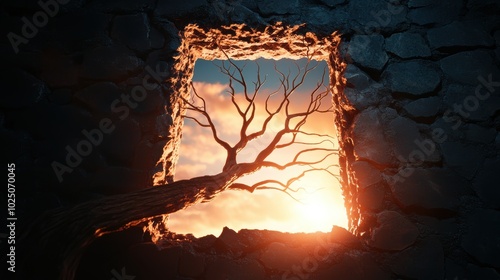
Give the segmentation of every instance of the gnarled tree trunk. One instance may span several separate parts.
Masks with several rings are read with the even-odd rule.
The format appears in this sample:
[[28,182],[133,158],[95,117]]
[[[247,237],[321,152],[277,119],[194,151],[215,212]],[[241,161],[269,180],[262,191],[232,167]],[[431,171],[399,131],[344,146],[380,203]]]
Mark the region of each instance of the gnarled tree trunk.
[[96,238],[110,232],[139,224],[157,216],[172,213],[197,203],[210,200],[219,193],[225,190],[240,176],[256,171],[259,167],[249,164],[238,164],[217,175],[197,177],[187,180],[176,181],[170,184],[153,187],[141,191],[111,196],[81,204],[66,210],[55,210],[41,215],[25,233],[19,242],[22,254],[21,271],[30,271],[29,279],[38,279],[46,271],[37,271],[33,269],[39,261],[54,256],[53,263],[60,272],[59,279],[64,280],[73,280],[81,257],[86,247],[90,245]]

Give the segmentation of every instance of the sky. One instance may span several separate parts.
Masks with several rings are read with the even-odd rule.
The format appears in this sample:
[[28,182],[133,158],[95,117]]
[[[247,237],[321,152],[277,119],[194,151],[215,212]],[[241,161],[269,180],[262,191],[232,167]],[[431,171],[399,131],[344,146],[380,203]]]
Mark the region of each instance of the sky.
[[[284,232],[303,232],[330,231],[333,225],[347,227],[347,219],[341,189],[337,179],[325,172],[311,172],[291,186],[295,189],[303,188],[291,197],[283,192],[274,190],[258,190],[252,193],[245,191],[229,190],[222,193],[210,202],[194,205],[170,215],[169,222],[170,230],[179,233],[193,233],[197,238],[210,234],[218,236],[225,225],[235,231],[243,228],[277,230]],[[195,65],[193,84],[199,94],[206,100],[207,110],[213,119],[221,138],[233,145],[239,138],[239,131],[242,121],[231,101],[227,76],[219,71],[220,61],[212,61],[198,60]],[[216,174],[221,171],[225,160],[225,151],[214,141],[210,130],[197,125],[193,120],[185,119],[179,159],[176,169],[175,180],[186,179],[198,176]],[[260,67],[261,79],[267,78],[256,100],[257,107],[255,125],[249,127],[250,132],[256,131],[265,119],[264,100],[271,92],[279,88],[280,83],[274,65],[284,73],[297,74],[297,65],[303,69],[308,61],[304,59],[296,61],[285,59],[279,61],[261,59],[254,61],[234,61],[238,66],[243,67],[243,74],[252,91],[252,81],[257,81],[257,63]],[[319,66],[308,75],[304,83],[293,96],[291,107],[295,111],[303,110],[309,102],[309,94],[321,80],[326,62],[313,62]],[[284,116],[279,116],[270,123],[268,132],[240,152],[238,162],[251,162],[260,150],[268,144],[275,132],[282,127]],[[295,167],[284,172],[277,171],[273,169],[264,169],[237,181],[244,183],[251,184],[264,179],[281,179],[285,181],[301,173],[305,167]],[[322,114],[317,113],[312,115],[303,128],[308,131],[336,136],[332,113]],[[278,150],[269,159],[279,163],[286,163],[299,150],[311,146],[295,145],[297,146]],[[238,104],[244,104],[243,87],[236,87]],[[335,138],[332,143],[325,142],[314,147],[339,148]],[[325,166],[338,164],[338,157],[332,156],[325,161]],[[324,139],[300,137],[298,141],[320,142]],[[324,155],[316,153],[303,158],[307,160],[317,159]],[[334,167],[329,170],[338,175],[338,169]],[[324,84],[328,83],[327,71]],[[189,114],[194,117],[199,115]]]

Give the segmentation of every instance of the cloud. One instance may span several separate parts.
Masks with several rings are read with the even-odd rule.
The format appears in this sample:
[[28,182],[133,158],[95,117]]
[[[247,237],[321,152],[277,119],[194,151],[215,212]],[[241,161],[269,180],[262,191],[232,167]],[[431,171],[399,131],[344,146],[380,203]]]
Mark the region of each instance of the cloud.
[[183,128],[183,136],[181,140],[180,152],[180,157],[176,169],[175,179],[185,179],[201,175],[213,174],[214,173],[220,171],[221,165],[224,161],[226,156],[225,150],[218,144],[214,141],[210,131],[194,124],[185,124]]
[[[201,82],[194,82],[193,85],[199,95],[205,99],[207,106],[207,111],[217,127],[219,132],[230,138],[236,136],[239,131],[235,128],[240,128],[242,123],[241,117],[237,114],[237,110],[233,106],[231,102],[231,96],[228,92],[230,86],[226,84],[214,83],[216,84]],[[190,116],[196,117],[206,123],[206,119],[198,114],[194,113]],[[196,105],[202,105],[199,99]]]
[[175,179],[178,180],[187,179],[191,178],[195,176],[194,174],[206,174],[207,165],[202,163],[196,164],[190,164],[184,163],[186,164],[180,164],[176,166]]
[[[169,222],[170,230],[180,233],[193,233],[198,237],[210,234],[218,235],[225,225],[237,231],[244,228],[278,230],[286,232],[305,232],[323,230],[330,230],[334,224],[346,227],[347,222],[343,200],[340,191],[325,190],[312,198],[307,205],[300,204],[281,192],[268,190],[252,193],[241,191],[227,191],[222,193],[211,202],[194,205],[171,215]],[[315,206],[319,204],[314,200],[319,196],[321,200],[326,196],[326,200],[319,209],[332,212],[330,213],[303,213],[310,205]],[[325,219],[316,221],[313,219],[317,216],[326,215]],[[312,214],[312,217],[305,214]]]
[[221,231],[224,225],[236,230],[246,228],[269,229],[273,228],[278,229],[280,224],[293,223],[297,221],[290,221],[291,214],[289,208],[290,198],[283,194],[278,192],[254,193],[253,194],[241,191],[228,191],[221,194],[211,202],[191,206],[190,208],[172,214],[169,224],[170,229],[174,231],[186,233],[190,232],[199,237],[209,234],[215,234]]

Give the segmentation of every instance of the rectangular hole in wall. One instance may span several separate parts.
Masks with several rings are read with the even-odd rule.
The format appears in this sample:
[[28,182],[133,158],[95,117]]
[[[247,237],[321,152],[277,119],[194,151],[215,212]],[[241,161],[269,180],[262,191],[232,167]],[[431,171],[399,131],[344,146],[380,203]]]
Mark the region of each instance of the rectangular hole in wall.
[[[264,168],[235,182],[250,185],[263,180],[277,180],[283,183],[305,172],[304,176],[290,185],[286,192],[269,189],[256,190],[252,193],[245,191],[225,191],[209,202],[194,205],[170,215],[168,226],[171,231],[178,233],[191,233],[198,237],[210,234],[218,235],[224,226],[237,230],[244,228],[277,230],[285,232],[303,232],[330,231],[333,225],[347,227],[347,217],[339,181],[338,155],[327,151],[310,151],[299,158],[303,161],[313,162],[327,156],[321,163],[312,167],[326,170],[311,170],[311,165],[295,166],[284,171],[280,171],[273,168]],[[270,111],[278,107],[283,97],[283,87],[292,87],[300,82],[301,72],[310,69],[303,82],[290,97],[290,114],[305,111],[313,99],[325,94],[318,111],[323,111],[332,107],[328,68],[326,62],[304,59],[296,60],[288,59],[272,60],[260,58],[256,60],[234,60],[235,66],[242,68],[248,91],[252,97],[258,73],[265,82],[259,90],[255,99],[256,111],[253,123],[248,128],[249,134],[259,130],[269,114],[265,110],[266,99],[270,96],[268,106]],[[228,60],[216,60],[212,61],[197,59],[194,70],[193,86],[200,97],[206,100],[206,109],[213,121],[219,137],[233,145],[239,140],[241,126],[243,121],[231,99],[231,86],[233,86],[235,94],[235,102],[243,108],[250,102],[245,101],[244,88],[233,77],[233,83],[229,86],[229,76],[222,73],[226,67],[236,79],[241,79],[237,70]],[[196,118],[204,125],[207,120],[201,117],[193,110],[188,110],[182,131],[183,135],[175,175],[175,180],[220,173],[225,162],[225,150],[215,142],[210,128],[203,127],[191,118]],[[298,134],[294,145],[277,150],[268,160],[282,164],[289,162],[299,151],[313,148],[338,149],[333,112],[316,112],[309,115],[301,130],[315,135]],[[277,114],[269,123],[267,132],[248,144],[239,154],[237,162],[251,162],[272,140],[274,136],[284,125],[285,115]],[[270,182],[261,186],[283,188],[278,184]],[[289,134],[280,143],[286,143],[293,138]],[[279,80],[284,76],[290,75],[284,85]],[[197,106],[201,106],[202,102],[198,100]],[[323,137],[318,135],[327,135],[332,137]]]

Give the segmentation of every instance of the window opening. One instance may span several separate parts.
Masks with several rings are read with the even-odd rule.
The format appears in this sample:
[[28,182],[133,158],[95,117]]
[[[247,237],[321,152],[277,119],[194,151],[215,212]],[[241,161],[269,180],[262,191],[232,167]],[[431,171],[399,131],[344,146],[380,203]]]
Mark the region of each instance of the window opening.
[[[248,128],[249,134],[259,130],[269,114],[266,110],[266,100],[270,111],[276,108],[284,97],[284,87],[291,88],[300,82],[300,86],[290,95],[290,114],[307,111],[311,104],[318,105],[318,98],[322,98],[317,111],[309,115],[300,130],[304,132],[296,135],[295,144],[275,150],[268,160],[282,164],[289,162],[298,153],[314,148],[326,149],[301,153],[300,160],[313,163],[325,157],[319,164],[293,166],[282,171],[271,168],[265,168],[235,181],[249,186],[263,180],[276,180],[284,184],[293,177],[299,177],[283,192],[283,186],[270,181],[254,192],[229,190],[222,193],[209,202],[195,205],[170,215],[168,225],[171,231],[185,234],[190,233],[198,237],[210,234],[218,235],[224,226],[237,230],[245,228],[276,230],[287,232],[303,232],[330,231],[333,225],[347,227],[347,217],[339,181],[338,153],[332,153],[331,149],[337,149],[336,131],[334,125],[328,68],[326,62],[304,58],[297,60],[287,59],[273,60],[260,58],[255,60],[209,60],[198,59],[195,64],[190,103],[202,108],[204,98],[208,113],[217,129],[217,136],[233,145],[238,141],[243,122],[233,102],[231,93],[234,92],[236,104],[244,109],[249,102],[245,99],[244,86],[236,80],[244,78],[251,99],[256,86],[260,87],[254,102],[256,106],[254,120]],[[211,129],[206,127],[207,121],[195,110],[188,110],[182,130],[183,135],[175,175],[175,180],[220,173],[226,161],[226,151],[215,141]],[[237,162],[251,162],[272,140],[276,133],[283,128],[286,116],[282,111],[269,122],[266,133],[249,143],[238,155]],[[279,142],[282,146],[292,140],[293,134],[289,134]],[[295,124],[302,118],[298,118],[291,123]],[[241,68],[242,76],[238,75]]]

